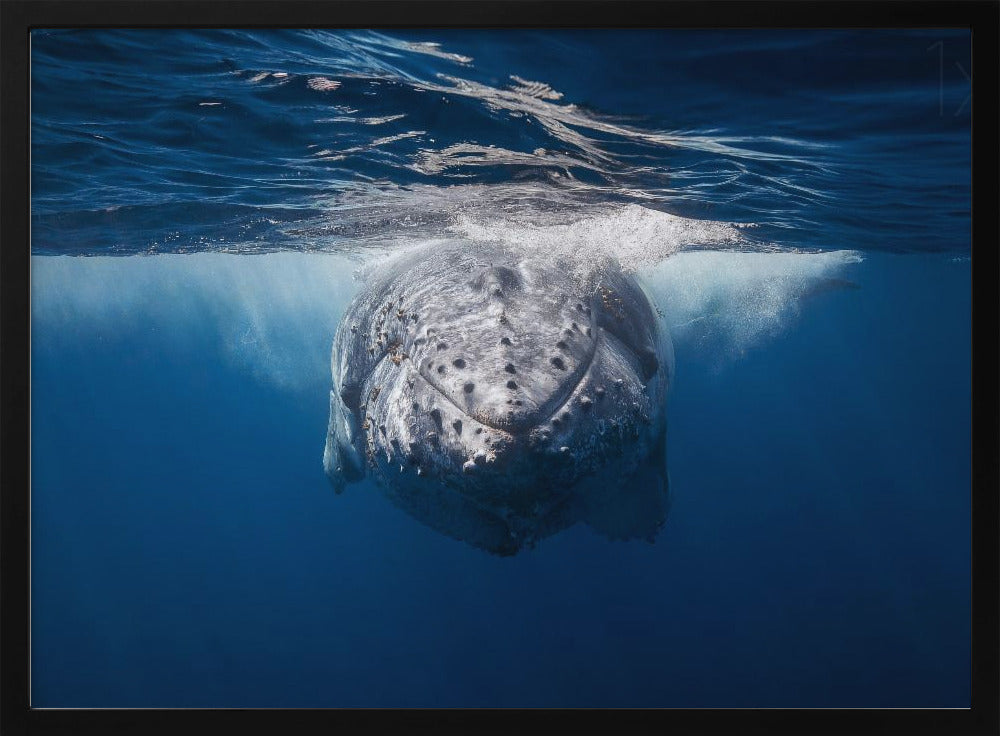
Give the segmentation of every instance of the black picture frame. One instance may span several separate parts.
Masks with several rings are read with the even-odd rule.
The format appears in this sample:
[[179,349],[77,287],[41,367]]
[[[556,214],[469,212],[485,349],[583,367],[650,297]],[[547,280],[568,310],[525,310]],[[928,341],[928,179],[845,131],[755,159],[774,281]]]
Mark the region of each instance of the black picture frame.
[[[2,135],[0,232],[0,380],[2,384],[2,445],[0,449],[0,564],[0,655],[0,731],[4,734],[152,734],[241,732],[258,729],[276,733],[384,730],[391,732],[515,733],[598,732],[604,733],[987,734],[1000,734],[1000,657],[998,506],[1000,442],[998,438],[998,257],[998,92],[1000,1],[923,2],[803,0],[690,1],[630,0],[345,0],[228,0],[4,0],[0,9]],[[29,31],[36,27],[182,27],[480,28],[537,27],[802,28],[967,28],[972,30],[973,140],[972,236],[973,296],[973,474],[972,707],[968,709],[902,709],[410,710],[325,709],[321,710],[32,710],[29,705],[29,440],[30,436],[29,151]]]

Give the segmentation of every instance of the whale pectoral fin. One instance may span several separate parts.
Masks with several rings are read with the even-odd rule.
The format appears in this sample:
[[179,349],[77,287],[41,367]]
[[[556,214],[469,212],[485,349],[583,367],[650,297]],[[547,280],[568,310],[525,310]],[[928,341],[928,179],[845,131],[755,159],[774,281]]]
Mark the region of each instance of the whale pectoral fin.
[[604,485],[586,494],[582,519],[595,531],[611,540],[645,539],[652,543],[665,522],[669,507],[669,484],[664,453],[661,449],[640,465],[635,471],[609,487]]
[[348,483],[362,480],[365,476],[363,458],[354,443],[354,433],[352,429],[352,420],[347,416],[342,402],[335,392],[330,392],[330,415],[323,461],[325,471],[336,493],[341,493]]

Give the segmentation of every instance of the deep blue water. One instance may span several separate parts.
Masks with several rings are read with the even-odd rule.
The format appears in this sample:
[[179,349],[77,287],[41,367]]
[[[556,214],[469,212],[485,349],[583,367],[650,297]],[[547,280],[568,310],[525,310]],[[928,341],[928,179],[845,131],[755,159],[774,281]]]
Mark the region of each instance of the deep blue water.
[[[32,700],[34,706],[285,707],[367,706],[968,707],[970,694],[970,43],[961,32],[485,31],[330,32],[35,31],[32,38]],[[418,524],[364,483],[335,497],[320,466],[327,424],[330,340],[369,257],[438,237],[485,238],[594,257],[612,251],[637,270],[674,336],[678,367],[668,403],[668,461],[674,504],[657,542],[609,542],[578,525],[513,558],[495,558]]]

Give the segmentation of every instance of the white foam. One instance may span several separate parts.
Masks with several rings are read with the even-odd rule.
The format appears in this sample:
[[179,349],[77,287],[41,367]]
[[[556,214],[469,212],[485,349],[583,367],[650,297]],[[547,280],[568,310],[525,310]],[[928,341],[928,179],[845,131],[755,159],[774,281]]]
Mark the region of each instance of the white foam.
[[[341,313],[359,287],[355,276],[378,270],[385,259],[410,246],[429,243],[427,237],[398,237],[379,248],[358,249],[355,258],[325,253],[282,253],[246,256],[215,253],[122,257],[65,257],[37,256],[32,258],[32,314],[34,335],[60,337],[45,343],[155,330],[157,340],[190,341],[192,332],[205,329],[217,340],[223,357],[265,381],[292,389],[328,380],[329,347]],[[687,219],[633,205],[594,212],[572,221],[544,222],[483,217],[486,209],[460,216],[443,236],[494,242],[524,255],[552,257],[578,267],[581,274],[604,259],[613,259],[640,275],[669,326],[680,351],[708,342],[721,358],[731,358],[777,334],[798,314],[800,300],[837,278],[860,257],[852,251],[820,253],[766,253],[723,250],[751,247],[739,225]]]
[[450,230],[471,239],[498,243],[523,255],[544,256],[579,264],[581,274],[594,264],[611,258],[629,272],[650,267],[686,249],[697,248],[737,248],[748,244],[740,227],[731,223],[683,218],[636,204],[614,208],[567,223],[545,224],[497,219],[487,220],[464,216]]
[[812,253],[692,252],[680,253],[641,273],[648,292],[661,311],[679,350],[696,349],[699,344],[710,346],[720,361],[736,358],[752,347],[777,336],[798,314],[804,299],[826,289],[848,288],[853,285],[844,280],[851,265],[862,261],[857,251],[843,251]]
[[[73,340],[91,340],[139,334],[145,340],[169,341],[175,345],[191,341],[193,332],[206,331],[217,341],[223,358],[269,383],[292,389],[313,381],[328,381],[330,344],[341,313],[357,289],[353,274],[359,264],[346,258],[324,254],[281,253],[249,256],[212,253],[124,257],[66,257],[36,256],[31,259],[32,335],[44,345],[63,345]],[[218,356],[206,356],[206,360],[218,360]]]

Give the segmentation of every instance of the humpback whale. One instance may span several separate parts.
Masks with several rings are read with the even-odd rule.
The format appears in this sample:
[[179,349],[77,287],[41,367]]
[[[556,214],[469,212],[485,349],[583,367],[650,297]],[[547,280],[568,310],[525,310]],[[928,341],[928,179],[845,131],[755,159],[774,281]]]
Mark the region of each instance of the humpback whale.
[[330,411],[323,466],[338,494],[349,484],[370,476],[385,496],[412,516],[440,532],[498,555],[511,555],[580,521],[610,539],[655,539],[668,511],[665,404],[674,364],[672,342],[639,282],[609,259],[582,270],[544,253],[524,255],[490,245],[459,242],[427,244],[396,256],[377,268],[343,315],[332,345]]

